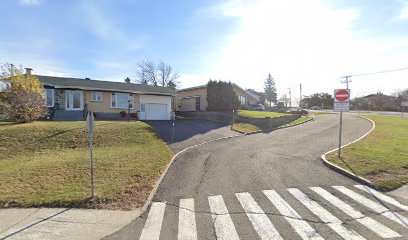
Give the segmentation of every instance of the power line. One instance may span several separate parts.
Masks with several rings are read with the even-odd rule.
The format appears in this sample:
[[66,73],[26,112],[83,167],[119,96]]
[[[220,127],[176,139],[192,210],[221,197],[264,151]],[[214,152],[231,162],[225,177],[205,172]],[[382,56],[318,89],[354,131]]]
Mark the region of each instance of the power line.
[[408,70],[408,67],[403,67],[405,68],[400,68],[396,69],[388,70],[381,71],[368,73],[356,74],[348,76],[349,77],[363,76],[368,75],[381,74],[391,72],[399,71]]
[[357,74],[346,76],[340,77],[345,79],[346,80],[342,80],[341,83],[346,83],[346,88],[349,89],[349,83],[353,82],[352,81],[352,80],[348,78],[354,77],[370,75],[381,74],[392,72],[399,71],[408,70],[408,67],[404,67],[404,68],[393,69],[389,70],[385,70],[376,72],[366,73]]
[[352,81],[352,80],[348,78],[351,78],[351,76],[345,76],[341,78],[345,78],[346,79],[340,82],[342,83],[346,83],[346,89],[349,89],[349,83],[353,82]]

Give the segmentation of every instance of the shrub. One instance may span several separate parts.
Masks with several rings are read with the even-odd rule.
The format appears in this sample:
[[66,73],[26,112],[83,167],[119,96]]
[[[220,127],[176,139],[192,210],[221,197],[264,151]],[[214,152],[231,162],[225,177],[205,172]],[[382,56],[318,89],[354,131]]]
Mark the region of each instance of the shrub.
[[208,105],[207,110],[212,111],[229,111],[236,110],[240,107],[240,102],[236,94],[233,89],[233,86],[231,82],[217,81],[219,82],[210,80],[207,84],[207,101]]
[[130,116],[130,118],[135,119],[137,119],[137,114],[135,113],[131,113]]
[[0,82],[5,86],[1,95],[0,96],[0,109],[8,116],[15,121],[20,122],[30,122],[40,118],[45,117],[48,111],[46,107],[45,96],[43,92],[43,87],[39,81],[38,78],[30,74],[23,74],[22,68],[17,68],[10,64],[4,64],[1,68]]
[[127,113],[126,115],[126,111],[120,111],[120,113],[119,113],[122,118],[126,117]]

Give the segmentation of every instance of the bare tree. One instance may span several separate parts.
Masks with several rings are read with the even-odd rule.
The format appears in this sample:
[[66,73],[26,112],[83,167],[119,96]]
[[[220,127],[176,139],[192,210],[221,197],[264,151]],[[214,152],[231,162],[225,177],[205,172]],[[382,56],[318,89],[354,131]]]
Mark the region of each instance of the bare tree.
[[158,66],[158,77],[161,82],[162,87],[163,86],[176,87],[179,83],[178,78],[179,80],[180,74],[177,72],[173,71],[172,67],[168,64],[167,64],[162,61],[161,60]]
[[146,60],[142,61],[137,64],[137,68],[138,68],[136,73],[137,77],[139,83],[144,84],[151,84],[157,86],[157,71],[155,63],[149,60]]
[[159,85],[165,87],[169,87],[175,89],[179,83],[178,78],[179,80],[180,74],[177,72],[173,71],[172,67],[168,64],[167,64],[162,61],[157,65],[153,62],[149,60],[145,60],[138,63],[137,76],[138,82],[142,84],[151,84],[156,86]]

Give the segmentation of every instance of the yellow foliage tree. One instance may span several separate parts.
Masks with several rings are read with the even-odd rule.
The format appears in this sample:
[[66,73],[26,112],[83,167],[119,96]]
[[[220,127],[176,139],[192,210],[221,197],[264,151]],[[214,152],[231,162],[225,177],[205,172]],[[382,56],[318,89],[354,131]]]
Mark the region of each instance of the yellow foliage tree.
[[46,116],[47,112],[45,97],[42,84],[39,81],[37,77],[30,74],[24,74],[22,68],[23,67],[17,68],[11,64],[4,64],[1,69],[0,81],[3,83],[4,87],[0,96],[0,109],[8,115],[9,117],[18,122],[31,122],[39,118]]

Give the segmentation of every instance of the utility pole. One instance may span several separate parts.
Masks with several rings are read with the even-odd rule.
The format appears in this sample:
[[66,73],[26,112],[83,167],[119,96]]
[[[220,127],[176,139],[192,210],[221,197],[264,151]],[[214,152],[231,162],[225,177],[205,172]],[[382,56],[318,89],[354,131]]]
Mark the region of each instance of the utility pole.
[[292,107],[291,104],[292,103],[291,98],[291,88],[287,88],[289,89],[289,99],[290,97],[289,102],[289,107],[291,108]]
[[302,85],[300,82],[300,96],[299,100],[300,98],[299,103],[299,107],[301,107],[302,99]]
[[349,77],[350,78],[352,77],[350,76],[346,76],[342,77],[342,78],[346,79],[340,82],[342,83],[346,83],[346,89],[349,89],[349,83],[353,82],[352,81],[351,79],[349,81]]

